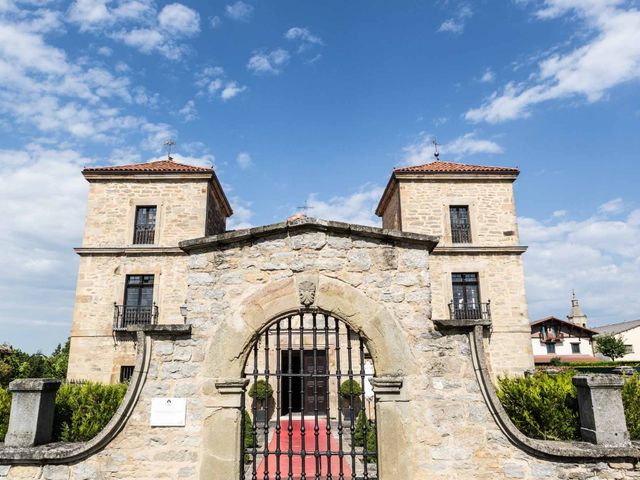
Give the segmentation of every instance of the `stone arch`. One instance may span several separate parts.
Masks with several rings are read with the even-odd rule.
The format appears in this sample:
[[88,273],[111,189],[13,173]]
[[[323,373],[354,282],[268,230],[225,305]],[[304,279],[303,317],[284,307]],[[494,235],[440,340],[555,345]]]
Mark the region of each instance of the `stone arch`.
[[[375,366],[375,375],[372,382],[376,396],[376,413],[378,421],[378,438],[393,438],[394,442],[383,442],[378,445],[379,479],[410,478],[406,462],[402,462],[402,455],[408,452],[410,445],[402,426],[407,414],[408,401],[401,392],[404,380],[418,375],[417,362],[398,322],[383,305],[344,281],[316,274],[302,273],[289,278],[271,283],[247,294],[240,302],[241,308],[225,316],[213,330],[205,357],[204,367],[209,378],[204,388],[210,413],[204,423],[202,455],[200,466],[200,479],[207,479],[212,471],[218,472],[220,478],[238,479],[242,466],[242,457],[239,452],[242,399],[249,380],[244,377],[244,366],[254,343],[265,327],[281,316],[307,306],[301,298],[300,289],[302,282],[311,282],[314,287],[313,306],[338,318],[364,339]],[[229,441],[223,444],[218,441],[220,432],[224,432]]]
[[206,357],[206,368],[213,377],[224,378],[241,378],[246,359],[253,342],[265,326],[273,320],[286,313],[298,310],[301,306],[299,286],[303,282],[311,282],[315,287],[315,296],[313,306],[338,317],[364,338],[376,366],[376,376],[404,376],[414,373],[416,363],[413,358],[412,351],[399,325],[383,305],[372,299],[359,290],[343,281],[320,275],[301,274],[283,280],[271,283],[254,292],[250,292],[242,302],[243,307],[230,315],[216,331],[209,345]]

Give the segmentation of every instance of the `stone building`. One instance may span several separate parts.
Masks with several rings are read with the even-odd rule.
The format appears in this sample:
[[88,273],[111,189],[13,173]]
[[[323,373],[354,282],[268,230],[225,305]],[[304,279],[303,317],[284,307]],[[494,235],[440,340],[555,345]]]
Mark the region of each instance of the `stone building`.
[[[167,162],[84,170],[91,187],[79,270],[69,376],[112,382],[129,377],[128,391],[116,415],[97,437],[83,443],[40,445],[0,445],[0,479],[105,480],[166,479],[231,480],[293,478],[356,478],[385,480],[638,478],[639,447],[629,444],[619,393],[608,445],[532,440],[516,430],[498,400],[492,379],[501,372],[519,373],[533,365],[525,301],[512,188],[517,170],[437,162],[394,172],[378,209],[385,229],[306,218],[255,228],[225,232],[225,218],[232,213],[213,171]],[[13,395],[33,404],[37,382],[27,382]],[[354,415],[372,395],[373,409],[359,431]],[[598,388],[610,396],[618,382],[584,382],[583,389]],[[601,420],[600,403],[592,408]],[[600,433],[600,423],[588,431]]]

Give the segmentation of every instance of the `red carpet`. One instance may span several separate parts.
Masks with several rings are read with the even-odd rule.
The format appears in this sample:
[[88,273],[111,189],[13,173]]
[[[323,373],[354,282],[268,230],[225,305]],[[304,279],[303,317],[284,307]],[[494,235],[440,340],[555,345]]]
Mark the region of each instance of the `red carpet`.
[[[340,446],[332,434],[330,440],[330,445],[327,444],[326,425],[326,419],[318,419],[319,433],[317,450],[321,452],[326,451],[336,452],[331,458],[330,466],[326,455],[322,456],[317,463],[314,454],[316,447],[314,432],[315,423],[314,419],[305,419],[305,452],[304,471],[308,480],[314,480],[316,473],[320,473],[323,480],[330,471],[333,479],[340,479],[340,460],[337,454]],[[292,419],[293,430],[291,440],[291,449],[293,453],[291,471],[294,480],[300,480],[303,469],[303,463],[300,454],[302,452],[301,419]],[[288,452],[290,447],[288,433],[289,419],[280,419],[281,428],[280,443],[281,454],[279,460],[279,473],[283,480],[289,480],[289,459]],[[257,471],[257,478],[262,480],[267,478],[271,480],[276,478],[277,465],[275,452],[277,445],[277,437],[275,433],[269,445],[268,468],[268,477],[264,476],[265,472],[264,457],[262,459]],[[342,471],[345,479],[351,477],[351,472],[345,456],[342,461]],[[348,449],[347,445],[343,443],[343,449]]]

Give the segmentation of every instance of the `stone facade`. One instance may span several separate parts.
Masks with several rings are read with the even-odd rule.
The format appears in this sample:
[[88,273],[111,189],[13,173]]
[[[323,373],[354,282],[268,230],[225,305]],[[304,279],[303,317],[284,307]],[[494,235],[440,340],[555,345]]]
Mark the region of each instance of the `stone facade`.
[[[186,242],[183,247],[189,253],[187,278],[188,318],[193,330],[190,335],[162,336],[150,332],[136,344],[148,356],[139,362],[143,379],[134,383],[139,395],[122,430],[104,447],[77,461],[12,466],[0,471],[8,479],[74,480],[141,479],[237,480],[241,455],[239,421],[245,362],[258,332],[281,314],[301,307],[299,291],[302,282],[313,282],[316,287],[313,307],[333,313],[365,337],[375,368],[374,386],[379,394],[376,405],[379,451],[379,479],[536,479],[627,479],[640,477],[636,464],[640,451],[631,449],[614,458],[597,460],[587,444],[570,447],[585,454],[579,460],[535,458],[513,444],[495,422],[478,378],[477,349],[469,333],[438,330],[430,317],[430,253],[435,243],[430,237],[384,233],[376,228],[363,232],[352,226],[307,220],[294,224],[285,224]],[[166,396],[187,398],[186,427],[149,427],[151,398]],[[0,460],[8,455],[0,447]]]
[[[75,250],[80,256],[77,282],[68,374],[69,378],[111,383],[119,381],[121,366],[133,366],[135,355],[134,345],[126,338],[114,334],[114,304],[124,304],[126,279],[128,275],[154,275],[153,300],[158,307],[158,324],[174,324],[184,322],[179,308],[185,303],[187,287],[185,280],[187,269],[186,254],[177,247],[181,240],[224,232],[230,208],[213,170],[167,172],[163,171],[113,171],[111,167],[105,170],[93,169],[83,172],[90,185],[82,247]],[[152,206],[156,208],[156,215],[153,242],[149,244],[134,244],[135,215],[137,207]]]
[[[403,231],[436,235],[440,240],[430,261],[433,319],[442,319],[450,317],[449,305],[452,301],[452,273],[475,272],[478,277],[481,302],[490,302],[492,330],[489,352],[495,375],[504,372],[520,373],[533,367],[528,312],[521,255],[526,249],[519,244],[513,185],[517,173],[506,174],[466,172],[435,173],[410,171],[405,173],[402,168],[394,173],[376,213],[382,217],[383,227],[393,229],[400,225]],[[471,241],[467,243],[453,243],[450,213],[450,206],[466,206],[469,212]]]

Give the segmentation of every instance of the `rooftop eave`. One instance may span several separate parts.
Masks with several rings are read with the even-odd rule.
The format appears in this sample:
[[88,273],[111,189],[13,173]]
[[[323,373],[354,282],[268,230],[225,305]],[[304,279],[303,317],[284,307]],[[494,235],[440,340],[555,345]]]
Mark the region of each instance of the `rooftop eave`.
[[500,180],[515,181],[519,175],[519,171],[513,171],[507,172],[412,172],[394,171],[393,174],[397,179],[410,180],[456,180],[473,181]]
[[178,179],[199,180],[209,180],[215,177],[215,173],[213,171],[209,173],[205,172],[143,172],[125,171],[121,172],[113,171],[99,171],[83,170],[82,174],[88,181],[97,180],[174,180]]
[[408,244],[416,246],[422,246],[430,252],[435,248],[439,240],[436,236],[397,231],[342,222],[323,220],[305,217],[294,221],[232,231],[216,235],[183,241],[179,243],[180,248],[187,252],[221,246],[225,246],[284,233],[291,233],[311,230],[352,235],[367,238],[382,240],[389,243]]

